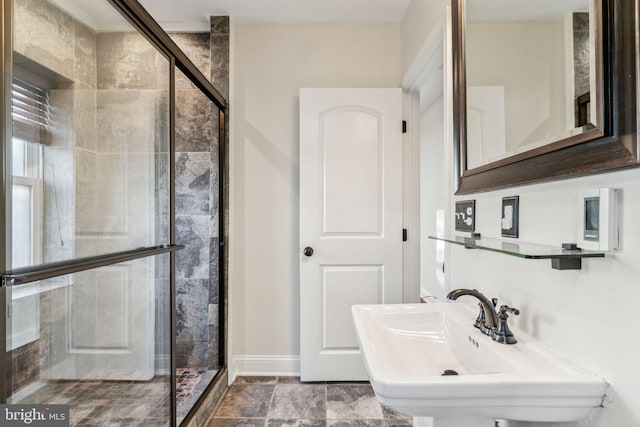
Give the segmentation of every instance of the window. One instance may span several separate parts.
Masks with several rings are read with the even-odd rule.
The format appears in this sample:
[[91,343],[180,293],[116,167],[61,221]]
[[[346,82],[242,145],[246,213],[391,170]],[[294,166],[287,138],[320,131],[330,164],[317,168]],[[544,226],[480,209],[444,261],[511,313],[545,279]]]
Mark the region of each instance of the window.
[[12,228],[12,267],[17,268],[42,263],[42,227],[43,223],[42,172],[42,147],[34,143],[14,138],[13,143]]
[[[11,268],[17,268],[42,263],[43,199],[43,144],[47,141],[49,109],[48,98],[45,91],[20,80],[14,78],[12,94],[13,137],[12,142],[12,226]],[[9,351],[39,339],[39,306],[38,295],[32,292],[37,283],[32,286],[26,287],[17,292],[11,292],[11,301],[8,307],[10,331],[7,335],[6,349]]]
[[42,234],[43,216],[42,183],[43,179],[42,168],[42,144],[46,142],[48,133],[49,111],[49,104],[48,95],[46,91],[17,77],[13,79],[12,96],[13,140],[12,150],[13,154],[12,241],[12,267],[16,268],[41,263],[42,259]]

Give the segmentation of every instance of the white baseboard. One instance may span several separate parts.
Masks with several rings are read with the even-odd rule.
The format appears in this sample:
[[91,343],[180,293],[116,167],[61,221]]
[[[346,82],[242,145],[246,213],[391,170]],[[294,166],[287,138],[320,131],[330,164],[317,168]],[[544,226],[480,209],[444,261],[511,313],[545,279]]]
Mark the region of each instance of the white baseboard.
[[230,372],[230,383],[234,380],[236,376],[300,376],[300,357],[297,355],[237,355],[233,357],[232,372]]

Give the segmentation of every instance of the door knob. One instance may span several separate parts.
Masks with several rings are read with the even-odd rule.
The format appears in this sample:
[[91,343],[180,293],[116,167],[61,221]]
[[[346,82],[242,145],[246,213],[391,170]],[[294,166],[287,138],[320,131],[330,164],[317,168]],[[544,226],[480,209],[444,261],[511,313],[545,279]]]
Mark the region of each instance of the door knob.
[[303,251],[304,255],[308,257],[312,256],[314,252],[313,248],[309,247],[305,247]]

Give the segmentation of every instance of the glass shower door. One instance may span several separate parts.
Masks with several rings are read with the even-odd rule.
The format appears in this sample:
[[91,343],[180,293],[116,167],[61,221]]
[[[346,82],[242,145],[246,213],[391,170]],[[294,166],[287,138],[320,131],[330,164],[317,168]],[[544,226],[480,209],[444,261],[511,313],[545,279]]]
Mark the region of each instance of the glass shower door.
[[8,253],[4,278],[7,317],[5,359],[10,370],[5,393],[8,404],[69,404],[72,425],[132,424],[143,425],[171,425],[174,418],[175,385],[171,359],[172,326],[171,247],[171,90],[172,60],[117,12],[106,0],[90,1],[13,0],[13,38],[11,111],[12,139],[6,146],[5,174],[11,187],[5,204],[11,229],[4,243]]

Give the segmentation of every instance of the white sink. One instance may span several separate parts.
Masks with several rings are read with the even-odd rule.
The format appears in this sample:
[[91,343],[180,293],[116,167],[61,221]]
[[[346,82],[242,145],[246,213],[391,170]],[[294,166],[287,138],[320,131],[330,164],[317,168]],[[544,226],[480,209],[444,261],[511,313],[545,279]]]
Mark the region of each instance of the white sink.
[[[592,408],[601,406],[607,385],[605,381],[568,361],[517,329],[512,328],[519,343],[508,345],[495,342],[472,326],[477,314],[464,303],[437,303],[432,304],[356,305],[352,309],[356,330],[365,364],[374,390],[379,401],[395,410],[417,417],[431,417],[461,415],[529,421],[574,421],[585,417]],[[459,375],[441,376],[445,370],[455,370]]]

